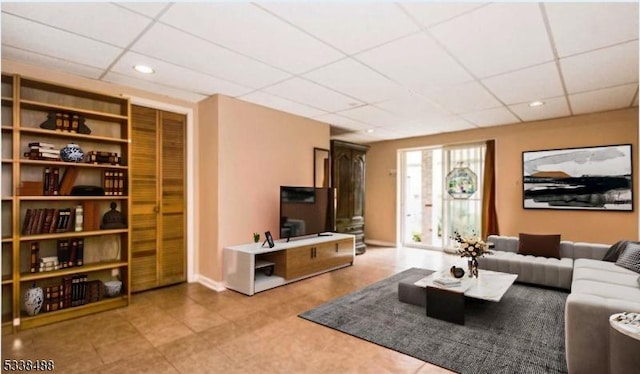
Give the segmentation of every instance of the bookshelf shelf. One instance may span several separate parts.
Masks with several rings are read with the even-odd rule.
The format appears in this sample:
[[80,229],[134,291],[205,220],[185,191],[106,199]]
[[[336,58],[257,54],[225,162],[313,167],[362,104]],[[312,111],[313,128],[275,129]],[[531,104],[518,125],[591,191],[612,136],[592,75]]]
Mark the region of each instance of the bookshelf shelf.
[[20,163],[24,165],[52,166],[70,167],[74,167],[108,169],[117,169],[126,170],[129,168],[126,166],[115,165],[103,164],[81,163],[73,163],[58,161],[35,160],[21,159]]
[[95,141],[117,143],[130,143],[130,139],[126,139],[111,137],[89,135],[73,133],[56,131],[37,128],[24,127],[20,127],[20,132],[26,134],[32,134],[44,136],[58,137],[62,137],[70,140],[80,140]]
[[99,200],[127,200],[129,196],[20,196],[17,198],[21,201],[76,201]]
[[45,279],[49,278],[53,278],[77,274],[78,273],[86,273],[104,270],[115,269],[127,266],[128,262],[114,261],[112,262],[103,262],[95,264],[89,264],[58,270],[34,273],[21,273],[21,282],[26,282]]
[[31,328],[49,324],[96,313],[116,308],[127,306],[129,301],[127,295],[118,297],[105,299],[95,302],[79,306],[67,308],[51,312],[43,313],[30,317],[23,314],[20,319],[22,328]]
[[123,234],[128,232],[128,229],[116,229],[112,230],[83,231],[76,232],[76,231],[60,233],[54,233],[34,235],[24,236],[20,236],[20,241],[34,241],[43,240],[60,239],[64,239],[80,237],[103,236],[108,235]]
[[128,116],[121,115],[91,110],[81,109],[81,108],[65,106],[30,100],[21,99],[20,103],[23,108],[30,109],[48,110],[53,111],[72,112],[83,115],[88,118],[104,120],[123,120],[128,121]]
[[[59,144],[78,143],[87,144],[87,149],[118,154],[125,165],[131,160],[131,128],[130,103],[127,98],[87,91],[15,75],[3,74],[1,99],[3,108],[2,136],[4,146],[11,147],[1,158],[3,171],[2,188],[6,195],[18,190],[25,195],[2,196],[3,208],[11,212],[12,234],[5,231],[3,239],[3,271],[2,284],[7,296],[2,298],[3,325],[15,332],[24,329],[48,324],[128,305],[130,299],[131,237],[129,228],[99,230],[103,215],[109,210],[110,201],[117,203],[122,222],[131,222],[131,199],[127,196],[60,196],[52,194],[66,182],[62,191],[66,194],[76,185],[113,187],[113,181],[119,181],[118,189],[106,192],[131,191],[129,166],[27,159],[22,157],[23,151],[31,148],[30,143],[37,142]],[[122,296],[73,307],[67,305],[60,310],[27,316],[20,311],[24,292],[34,284],[43,288],[64,278],[89,273],[92,280],[105,282],[114,279],[115,274],[123,283]],[[62,244],[79,242],[83,238],[94,238],[84,241],[85,262],[89,257],[90,263],[79,266],[38,273],[24,272],[43,257],[66,256]],[[92,134],[83,134],[45,129],[38,127],[52,112],[83,117],[92,130]],[[54,233],[36,234],[60,217],[57,212],[68,212],[64,219],[65,229],[75,228],[75,212],[84,209],[82,227],[87,231],[69,231]],[[119,248],[118,256],[114,258],[100,249],[106,246]],[[38,211],[38,220],[28,227],[23,225],[34,216],[26,214]],[[40,195],[46,185],[51,195]]]

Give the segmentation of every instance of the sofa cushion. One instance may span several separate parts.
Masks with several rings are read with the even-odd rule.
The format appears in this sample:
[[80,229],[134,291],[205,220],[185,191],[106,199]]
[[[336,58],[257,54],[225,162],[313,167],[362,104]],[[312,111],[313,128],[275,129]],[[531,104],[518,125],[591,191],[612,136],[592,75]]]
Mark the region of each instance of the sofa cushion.
[[518,274],[517,282],[535,284],[566,289],[570,289],[572,279],[573,263],[573,259],[569,258],[558,259],[533,256],[501,251],[494,251],[493,255],[485,256],[478,259],[479,268],[513,274]]
[[560,252],[559,248],[560,244],[560,235],[541,235],[527,234],[519,233],[519,240],[518,253],[524,255],[530,255],[543,257],[560,259]]
[[637,274],[627,269],[617,266],[613,263],[596,260],[583,259],[579,259],[574,262],[573,277],[573,285],[583,281],[594,281],[610,287],[623,286],[637,288]]
[[612,262],[616,262],[618,259],[620,255],[624,250],[628,242],[628,241],[624,240],[620,240],[611,246],[602,259],[602,261]]
[[635,243],[628,243],[625,249],[619,257],[615,263],[617,265],[635,272],[640,274],[640,245]]

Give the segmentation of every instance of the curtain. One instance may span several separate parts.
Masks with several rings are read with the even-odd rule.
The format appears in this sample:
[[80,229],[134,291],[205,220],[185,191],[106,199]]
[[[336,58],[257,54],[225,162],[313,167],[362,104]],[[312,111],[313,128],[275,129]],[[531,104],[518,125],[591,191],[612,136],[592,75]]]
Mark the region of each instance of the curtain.
[[490,140],[486,142],[486,150],[484,162],[483,191],[482,201],[481,236],[484,240],[489,235],[499,235],[499,230],[498,221],[495,203],[495,140]]

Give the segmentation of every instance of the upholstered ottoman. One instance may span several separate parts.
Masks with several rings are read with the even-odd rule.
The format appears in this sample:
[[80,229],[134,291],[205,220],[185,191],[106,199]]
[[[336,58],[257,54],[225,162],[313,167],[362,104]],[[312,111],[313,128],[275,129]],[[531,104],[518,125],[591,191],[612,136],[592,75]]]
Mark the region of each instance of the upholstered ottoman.
[[398,287],[398,297],[399,301],[410,304],[419,306],[426,307],[426,288],[413,285],[414,283],[434,272],[433,271],[424,269],[424,274],[418,275],[413,275],[404,279],[399,282]]

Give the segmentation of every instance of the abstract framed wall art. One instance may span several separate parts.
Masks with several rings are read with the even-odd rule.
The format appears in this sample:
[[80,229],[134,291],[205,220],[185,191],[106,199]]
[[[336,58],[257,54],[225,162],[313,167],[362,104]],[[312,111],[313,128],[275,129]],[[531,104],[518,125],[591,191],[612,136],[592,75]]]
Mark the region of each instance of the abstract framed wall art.
[[523,151],[523,209],[566,209],[616,211],[633,211],[632,144],[531,151]]

